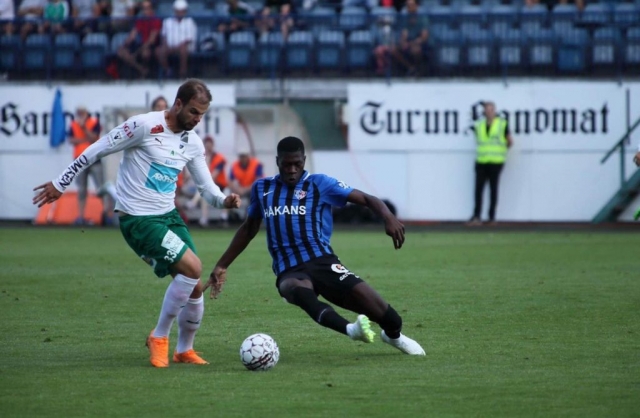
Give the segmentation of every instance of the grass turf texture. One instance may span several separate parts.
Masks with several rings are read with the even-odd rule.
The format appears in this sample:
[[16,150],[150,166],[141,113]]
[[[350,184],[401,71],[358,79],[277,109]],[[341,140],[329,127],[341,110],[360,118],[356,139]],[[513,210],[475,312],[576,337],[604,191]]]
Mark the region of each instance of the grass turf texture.
[[[404,316],[404,332],[419,341],[427,351],[427,357],[411,358],[380,342],[379,333],[374,344],[357,343],[313,323],[302,311],[283,302],[276,291],[262,232],[232,267],[221,299],[206,302],[205,318],[195,344],[210,366],[174,365],[161,371],[150,366],[144,340],[155,323],[168,279],[159,280],[128,248],[116,229],[33,229],[0,229],[0,416],[88,416],[243,416],[301,417],[518,416],[637,416],[640,403],[640,282],[638,278],[640,235],[627,233],[410,233],[405,248],[398,252],[381,232],[337,232],[332,244],[346,266],[371,283]],[[257,331],[272,335],[281,348],[280,364],[264,374],[244,370],[237,350],[244,338]],[[206,275],[230,240],[232,231],[194,231]],[[171,349],[176,341],[174,325]]]

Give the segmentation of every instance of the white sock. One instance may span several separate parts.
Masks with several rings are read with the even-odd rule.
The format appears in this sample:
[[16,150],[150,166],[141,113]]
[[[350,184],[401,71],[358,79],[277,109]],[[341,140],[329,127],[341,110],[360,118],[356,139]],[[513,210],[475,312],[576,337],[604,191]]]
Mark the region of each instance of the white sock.
[[180,313],[178,317],[178,327],[179,325],[178,340],[176,350],[179,353],[183,353],[192,349],[193,349],[194,339],[198,329],[200,328],[201,321],[203,317],[204,308],[203,295],[199,298],[195,299],[190,298],[185,307]]
[[168,336],[174,320],[181,310],[187,303],[192,292],[198,282],[198,279],[192,279],[183,275],[177,274],[168,287],[164,298],[161,312],[156,326],[153,333],[153,337],[164,337]]

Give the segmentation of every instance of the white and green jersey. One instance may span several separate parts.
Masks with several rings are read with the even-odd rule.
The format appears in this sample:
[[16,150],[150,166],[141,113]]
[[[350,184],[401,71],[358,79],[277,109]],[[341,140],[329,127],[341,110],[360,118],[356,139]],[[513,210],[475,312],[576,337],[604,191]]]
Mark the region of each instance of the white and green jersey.
[[101,138],[85,150],[52,184],[62,193],[77,175],[89,166],[107,155],[124,150],[124,155],[120,163],[116,187],[118,196],[116,210],[137,216],[165,214],[174,209],[176,185],[179,173],[187,166],[203,198],[213,206],[223,207],[225,196],[214,183],[206,163],[204,146],[199,136],[193,131],[172,132],[167,126],[163,111],[134,116]]

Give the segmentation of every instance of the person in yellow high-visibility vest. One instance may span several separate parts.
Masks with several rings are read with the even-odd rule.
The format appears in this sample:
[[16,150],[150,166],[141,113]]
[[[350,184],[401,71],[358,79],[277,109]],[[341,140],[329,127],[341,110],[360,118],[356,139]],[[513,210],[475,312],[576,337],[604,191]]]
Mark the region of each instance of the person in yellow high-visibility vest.
[[489,181],[490,193],[489,222],[494,224],[498,197],[499,177],[506,159],[507,151],[513,144],[513,140],[509,130],[507,120],[496,115],[495,103],[491,102],[483,102],[484,118],[477,121],[474,127],[477,146],[477,153],[475,167],[475,205],[473,215],[470,221],[471,225],[481,225],[482,200],[485,184]]

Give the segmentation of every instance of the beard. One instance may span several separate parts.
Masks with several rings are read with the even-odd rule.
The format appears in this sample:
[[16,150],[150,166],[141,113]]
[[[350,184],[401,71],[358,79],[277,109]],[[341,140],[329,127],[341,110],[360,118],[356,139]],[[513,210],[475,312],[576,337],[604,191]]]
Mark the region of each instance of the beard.
[[177,116],[177,124],[179,129],[182,130],[190,130],[194,128],[194,126],[188,126],[188,124],[182,112],[179,112]]

